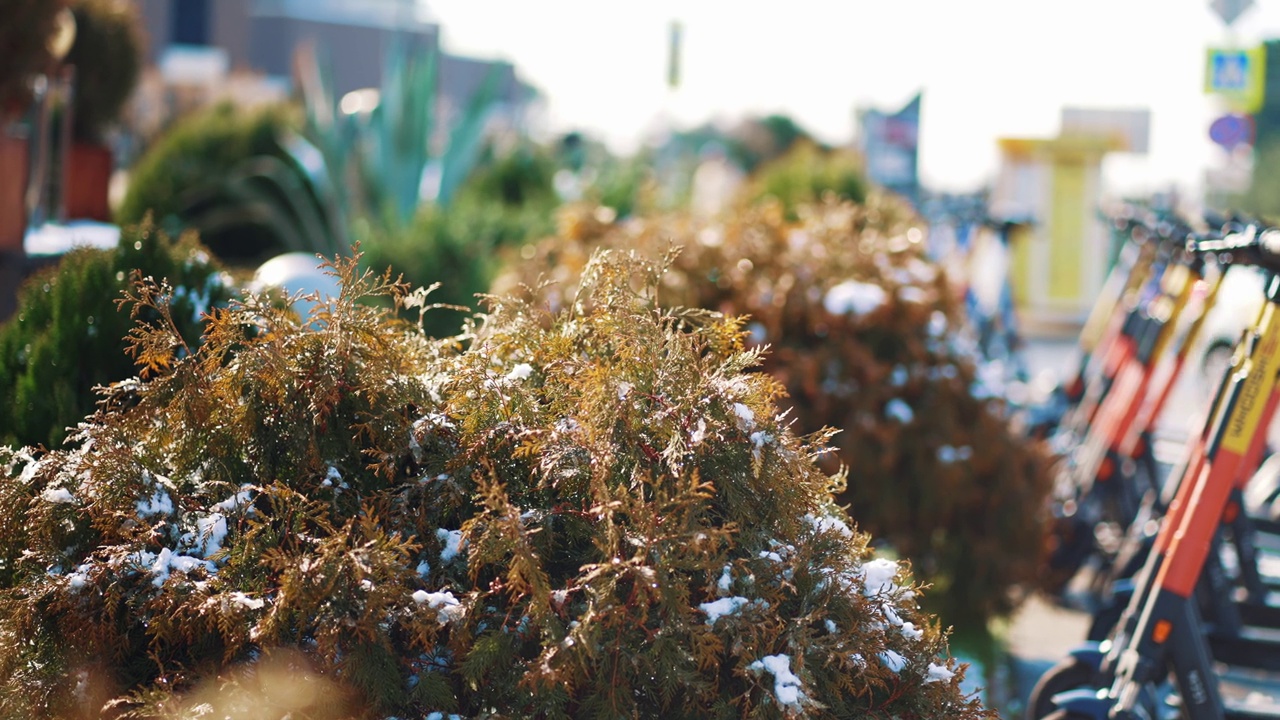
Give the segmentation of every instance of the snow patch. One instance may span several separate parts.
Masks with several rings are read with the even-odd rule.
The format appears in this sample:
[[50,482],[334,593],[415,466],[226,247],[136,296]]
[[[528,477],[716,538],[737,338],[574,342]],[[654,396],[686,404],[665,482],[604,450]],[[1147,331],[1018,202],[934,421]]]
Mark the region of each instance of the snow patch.
[[845,538],[852,538],[853,532],[845,522],[839,518],[832,516],[825,516],[819,517],[812,514],[806,514],[804,518],[814,530],[818,534],[835,531]]
[[759,672],[763,671],[774,675],[774,694],[779,704],[795,709],[800,709],[800,700],[806,697],[801,688],[801,680],[790,670],[790,656],[783,654],[767,656],[750,664],[747,669]]
[[228,531],[225,516],[215,512],[208,516],[196,518],[196,531],[194,549],[206,558],[220,551]]
[[885,650],[879,654],[880,661],[890,670],[897,673],[906,667],[908,661],[900,654],[893,650]]
[[141,517],[146,518],[157,515],[165,515],[172,514],[174,510],[173,502],[168,493],[162,488],[149,498],[137,501],[135,505],[138,513]]
[[[214,564],[197,557],[176,554],[170,548],[163,548],[149,568],[149,572],[155,576],[152,582],[155,587],[161,587],[174,571],[186,574],[201,567],[212,573],[216,571]],[[138,554],[139,559],[151,554],[144,552]]]
[[443,546],[440,555],[441,561],[447,563],[455,559],[461,551],[464,545],[464,540],[461,530],[455,530],[437,529],[436,534]]
[[740,609],[751,602],[746,598],[737,596],[719,599],[715,601],[700,604],[697,608],[708,616],[706,621],[708,625],[713,625],[724,615],[736,615]]
[[914,412],[908,403],[900,398],[894,398],[885,404],[884,412],[886,417],[905,425],[911,423],[914,419]]
[[65,488],[61,487],[55,488],[47,488],[42,492],[41,497],[44,501],[55,504],[73,504],[77,501],[72,494]]
[[252,610],[262,609],[266,603],[263,599],[250,597],[242,592],[237,591],[231,593],[228,598],[230,602],[241,607]]
[[519,363],[513,367],[506,377],[509,380],[522,380],[527,379],[531,376],[533,369],[531,365],[527,363]]
[[731,570],[730,566],[726,565],[723,569],[722,573],[717,583],[717,587],[720,592],[726,594],[730,591],[732,583]]
[[925,683],[940,682],[945,682],[950,680],[954,677],[955,673],[946,667],[935,663],[930,663],[927,670],[927,675],[924,681]]
[[443,626],[462,617],[464,611],[460,603],[451,591],[429,592],[422,590],[417,590],[412,595],[413,600],[418,604],[427,606],[432,609],[436,610],[439,624]]
[[860,572],[864,585],[864,595],[873,596],[883,594],[892,594],[900,588],[894,581],[899,571],[899,566],[896,561],[883,558],[877,558],[866,563],[861,567]]
[[850,280],[834,286],[827,292],[823,300],[824,308],[833,315],[841,315],[845,314],[864,315],[872,312],[880,307],[885,303],[887,296],[883,288],[877,285]]

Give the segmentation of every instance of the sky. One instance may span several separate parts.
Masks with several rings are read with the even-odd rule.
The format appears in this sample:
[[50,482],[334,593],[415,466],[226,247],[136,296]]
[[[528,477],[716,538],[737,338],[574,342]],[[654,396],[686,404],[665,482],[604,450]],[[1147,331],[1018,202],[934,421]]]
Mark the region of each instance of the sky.
[[[1227,156],[1208,139],[1208,125],[1227,108],[1203,91],[1206,48],[1280,37],[1280,0],[1257,0],[1229,29],[1204,0],[854,0],[766,2],[714,0],[537,0],[421,0],[441,26],[442,43],[448,51],[512,61],[521,77],[544,94],[546,130],[582,129],[602,138],[618,151],[630,151],[665,127],[690,127],[709,120],[731,123],[746,116],[784,112],[827,143],[852,144],[857,107],[896,110],[918,92],[923,92],[919,161],[922,180],[932,189],[964,192],[978,189],[996,176],[999,137],[1051,137],[1057,134],[1062,106],[1151,110],[1150,147],[1146,156],[1112,155],[1104,162],[1104,181],[1109,192],[1198,191],[1206,168],[1223,165]],[[673,19],[683,27],[682,82],[674,92],[666,86],[668,31]]]

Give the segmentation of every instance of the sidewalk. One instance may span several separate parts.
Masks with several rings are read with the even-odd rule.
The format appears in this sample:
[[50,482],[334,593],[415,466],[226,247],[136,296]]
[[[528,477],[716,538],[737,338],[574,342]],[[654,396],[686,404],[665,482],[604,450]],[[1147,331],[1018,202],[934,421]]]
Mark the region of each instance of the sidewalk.
[[1083,612],[1062,608],[1039,596],[1032,596],[1012,618],[1007,638],[1009,673],[1008,701],[996,708],[1006,720],[1022,719],[1027,699],[1039,677],[1085,640],[1091,617]]

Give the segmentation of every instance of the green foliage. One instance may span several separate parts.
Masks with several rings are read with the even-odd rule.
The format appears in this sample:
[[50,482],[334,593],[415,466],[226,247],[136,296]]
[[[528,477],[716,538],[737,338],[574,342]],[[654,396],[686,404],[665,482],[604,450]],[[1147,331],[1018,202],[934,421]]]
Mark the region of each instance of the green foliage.
[[0,123],[21,113],[30,100],[30,80],[37,74],[43,71],[51,60],[45,43],[54,30],[56,16],[67,3],[63,0],[4,0],[3,20],[0,24]]
[[1267,218],[1280,219],[1280,172],[1276,171],[1280,158],[1280,133],[1273,138],[1257,147],[1254,168],[1248,190],[1233,203],[1234,207],[1248,213]]
[[221,259],[262,260],[285,251],[310,251],[337,254],[348,251],[345,222],[325,199],[289,149],[300,147],[291,133],[298,121],[288,106],[270,106],[249,113],[227,103],[181,120],[148,151],[131,173],[131,182],[116,216],[122,224],[137,223],[150,212],[160,227],[175,234],[187,229],[197,229],[204,243]]
[[134,321],[117,308],[117,301],[131,285],[131,273],[167,279],[175,289],[173,315],[181,334],[192,342],[200,336],[200,314],[215,304],[225,303],[231,292],[224,277],[192,236],[175,241],[146,225],[124,231],[120,245],[112,251],[78,249],[65,256],[57,265],[30,279],[21,291],[16,315],[0,329],[0,398],[0,442],[58,447],[71,428],[92,411],[97,398],[92,388],[132,377],[137,370],[126,355],[124,337]]
[[101,142],[103,132],[118,119],[122,108],[137,83],[141,68],[142,41],[138,15],[134,5],[124,0],[73,0],[71,7],[76,21],[76,38],[66,60],[76,68],[76,88],[74,100],[73,132],[80,141]]
[[804,141],[799,143],[783,156],[762,166],[752,178],[747,191],[748,197],[753,203],[771,197],[781,202],[789,220],[796,220],[799,206],[821,202],[830,195],[836,199],[862,203],[867,195],[868,183],[860,160],[850,152],[825,150],[810,142]]
[[554,159],[544,150],[530,143],[522,143],[509,152],[499,152],[491,145],[487,146],[471,175],[460,190],[460,196],[491,199],[509,207],[537,206],[546,210],[549,214],[559,203],[554,184],[556,168]]
[[552,183],[553,168],[548,159],[532,147],[522,147],[513,152],[487,159],[460,190],[456,199],[449,206],[429,205],[421,208],[412,226],[394,233],[373,224],[357,224],[357,235],[361,240],[366,268],[391,268],[414,286],[441,285],[432,295],[433,300],[458,309],[440,309],[424,318],[425,331],[434,336],[456,335],[466,316],[478,309],[477,294],[487,292],[497,266],[496,259],[502,250],[554,233],[557,201]]
[[[841,482],[814,464],[829,436],[796,437],[773,403],[782,387],[753,368],[760,354],[745,347],[739,321],[703,311],[659,309],[663,266],[606,254],[589,264],[573,302],[557,313],[515,296],[503,298],[464,337],[432,342],[376,299],[419,309],[429,297],[339,262],[343,292],[300,319],[262,295],[216,312],[199,348],[187,345],[168,321],[169,288],[149,282],[137,286],[134,308],[158,315],[133,329],[133,351],[155,373],[135,387],[135,404],[106,408],[79,429],[79,449],[46,453],[0,452],[0,717],[97,715],[101,707],[132,717],[184,717],[258,702],[306,717],[422,717],[440,711],[471,717],[645,718],[832,717],[973,719],[993,716],[959,691],[960,676],[935,620],[917,610],[911,576],[893,561],[872,558],[867,536],[851,531],[828,491]],[[296,682],[271,684],[283,666]]]
[[984,629],[988,619],[1012,612],[1023,586],[1036,578],[1042,520],[1033,509],[1042,507],[1049,481],[1045,451],[1010,429],[1003,402],[984,388],[971,353],[957,342],[960,306],[940,269],[925,258],[921,232],[905,205],[875,194],[864,205],[832,204],[799,207],[799,222],[784,221],[782,206],[775,202],[755,206],[720,224],[682,215],[612,224],[595,212],[566,218],[565,232],[522,253],[535,261],[513,263],[495,285],[497,291],[544,277],[557,283],[544,290],[543,301],[555,309],[573,304],[573,286],[595,248],[605,247],[655,258],[674,246],[683,248],[663,283],[664,303],[746,316],[753,347],[768,347],[761,368],[786,388],[799,432],[839,427],[838,452],[823,461],[830,472],[842,464],[849,469],[849,486],[837,496],[860,526],[912,562],[915,571],[936,589],[925,600],[944,622]]
[[415,50],[399,42],[387,50],[382,81],[373,108],[359,113],[344,112],[334,91],[329,64],[320,61],[314,48],[301,56],[298,68],[305,112],[304,133],[322,157],[324,181],[342,218],[359,218],[382,226],[380,232],[394,234],[413,222],[421,203],[424,176],[431,167],[439,174],[434,196],[426,198],[446,207],[470,173],[481,147],[487,116],[493,105],[500,69],[495,64],[474,96],[470,98],[450,130],[444,150],[433,155],[432,144],[440,119],[437,106],[439,79],[436,49]]

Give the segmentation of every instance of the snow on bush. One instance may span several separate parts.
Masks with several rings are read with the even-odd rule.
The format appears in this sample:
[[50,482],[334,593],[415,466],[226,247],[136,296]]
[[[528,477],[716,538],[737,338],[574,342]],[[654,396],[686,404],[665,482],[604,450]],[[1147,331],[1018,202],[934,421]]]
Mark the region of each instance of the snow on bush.
[[8,448],[0,459],[0,716],[241,717],[266,703],[296,717],[611,717],[672,718],[803,717],[994,718],[960,690],[962,675],[934,618],[917,609],[919,590],[903,565],[876,557],[829,494],[843,482],[814,463],[829,435],[797,437],[774,405],[783,388],[766,374],[747,372],[760,362],[736,320],[697,310],[663,310],[653,299],[664,276],[662,266],[605,254],[589,265],[573,301],[556,313],[508,296],[458,338],[435,342],[370,299],[385,295],[421,305],[422,295],[340,264],[344,293],[301,320],[261,296],[216,312],[201,346],[188,348],[166,323],[168,296],[155,285],[141,284],[133,301],[158,313],[159,321],[138,326],[131,339],[147,373],[135,384],[136,402],[107,407],[78,427],[72,449],[38,453]]

